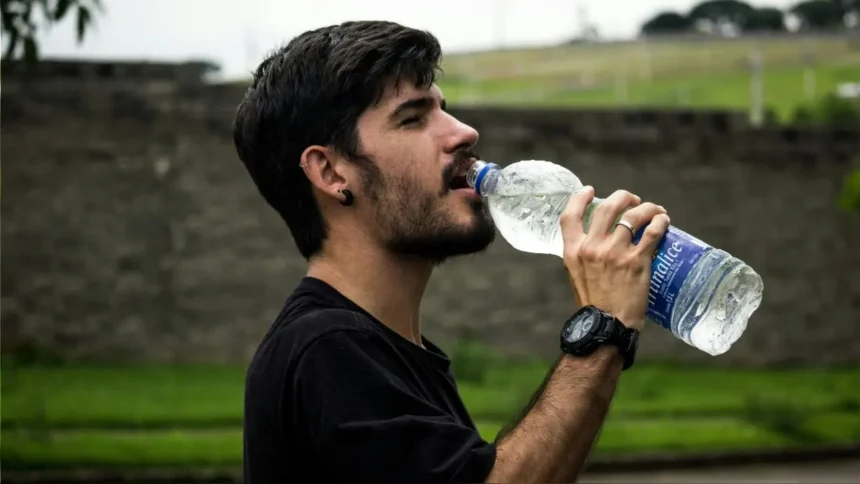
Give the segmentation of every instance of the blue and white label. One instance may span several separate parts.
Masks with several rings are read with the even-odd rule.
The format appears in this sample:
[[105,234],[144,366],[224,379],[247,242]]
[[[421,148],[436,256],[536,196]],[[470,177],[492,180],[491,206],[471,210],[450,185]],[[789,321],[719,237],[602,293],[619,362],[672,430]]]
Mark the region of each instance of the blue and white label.
[[[682,287],[691,270],[712,247],[693,236],[674,227],[670,226],[659,245],[653,257],[651,271],[651,278],[648,296],[648,304],[647,317],[671,331],[671,318],[675,303]],[[637,234],[633,242],[637,245],[644,231],[644,226]]]

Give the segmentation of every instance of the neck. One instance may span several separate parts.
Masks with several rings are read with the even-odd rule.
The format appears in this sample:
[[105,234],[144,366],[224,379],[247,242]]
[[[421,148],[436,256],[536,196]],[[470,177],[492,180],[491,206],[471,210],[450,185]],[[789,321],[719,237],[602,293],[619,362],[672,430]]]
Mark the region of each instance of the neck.
[[421,335],[420,306],[432,269],[431,262],[399,257],[374,246],[362,244],[338,244],[330,243],[322,255],[310,261],[308,275],[326,282],[397,333],[418,345],[422,344]]

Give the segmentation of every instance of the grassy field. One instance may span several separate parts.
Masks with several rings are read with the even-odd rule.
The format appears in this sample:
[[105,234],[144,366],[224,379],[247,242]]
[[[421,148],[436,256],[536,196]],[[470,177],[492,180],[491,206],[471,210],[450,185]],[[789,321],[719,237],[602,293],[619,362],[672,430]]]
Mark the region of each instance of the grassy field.
[[[191,367],[74,368],[26,367],[3,370],[2,427],[9,428],[17,426],[59,428],[146,428],[171,426],[198,427],[241,425],[244,373],[241,367]],[[736,416],[756,406],[789,405],[805,412],[828,411],[860,411],[860,394],[856,387],[860,374],[857,370],[728,371],[703,369],[683,370],[644,365],[626,376],[611,411],[611,418],[694,417],[727,417]],[[543,377],[546,364],[528,364],[488,372],[483,383],[460,382],[461,393],[475,419],[486,421],[505,421],[526,402]]]
[[[235,465],[241,461],[241,436],[243,369],[236,367],[22,367],[3,365],[2,460],[6,469],[75,466],[156,466]],[[766,448],[860,441],[860,394],[856,389],[860,369],[757,371],[690,369],[682,370],[653,365],[639,365],[635,371],[626,374],[597,447],[597,453],[622,453]],[[506,365],[488,368],[482,381],[461,381],[461,392],[484,437],[489,441],[520,408],[543,378],[545,363]]]
[[[816,101],[842,84],[860,82],[860,41],[846,37],[809,35],[714,40],[692,39],[664,39],[657,41],[577,44],[444,55],[442,62],[443,76],[438,83],[452,105],[491,105],[581,107],[677,107],[749,110],[751,105],[751,58],[760,59],[762,87],[764,104],[783,120],[787,120],[798,106]],[[233,81],[246,85],[249,80]]]
[[[860,82],[860,47],[850,45],[847,40],[833,37],[798,39],[674,42],[575,45],[537,49],[489,52],[447,57],[442,65],[446,75],[440,84],[448,98],[457,103],[590,106],[625,105],[679,106],[748,109],[750,102],[750,77],[749,60],[752,52],[758,52],[762,62],[765,103],[784,116],[799,104],[810,100],[809,95],[818,96],[831,91],[841,83]],[[807,57],[813,59],[815,76],[814,90],[807,92],[805,61]]]
[[785,37],[726,40],[670,40],[609,43],[577,44],[537,48],[500,50],[445,56],[442,66],[448,78],[488,80],[512,79],[555,80],[561,77],[581,78],[588,77],[599,83],[612,82],[619,73],[627,72],[628,76],[642,80],[686,73],[715,74],[747,66],[751,52],[758,51],[764,65],[799,65],[807,55],[817,63],[828,63],[838,60],[847,61],[858,56],[858,45],[853,45],[844,37],[829,36]]
[[[3,431],[2,457],[5,469],[25,468],[96,467],[149,467],[231,466],[241,464],[242,432],[237,429],[176,429],[172,430],[111,432],[82,430],[57,432],[24,431]],[[847,443],[860,441],[860,415],[843,413],[812,417],[799,428],[803,439],[739,419],[654,419],[626,422],[611,419],[604,428],[596,451],[601,454],[634,454],[638,452],[674,451],[706,451],[773,448],[818,443]],[[492,439],[499,430],[499,423],[479,422],[479,430],[486,439]]]

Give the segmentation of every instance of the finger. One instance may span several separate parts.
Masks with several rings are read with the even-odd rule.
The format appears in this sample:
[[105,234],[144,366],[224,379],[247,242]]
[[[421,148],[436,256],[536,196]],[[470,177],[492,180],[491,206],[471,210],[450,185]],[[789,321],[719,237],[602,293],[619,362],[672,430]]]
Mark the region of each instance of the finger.
[[603,238],[607,235],[623,211],[639,204],[641,200],[636,196],[629,192],[624,190],[618,190],[605,200],[600,203],[594,211],[589,231],[591,237]]
[[629,210],[622,215],[621,220],[628,223],[633,227],[631,229],[623,225],[616,225],[613,230],[612,240],[616,243],[625,245],[633,242],[636,233],[651,221],[658,214],[665,214],[666,210],[662,207],[652,203],[646,202]]
[[653,218],[645,229],[641,239],[637,246],[640,253],[646,256],[650,259],[654,254],[656,250],[663,238],[670,224],[670,217],[666,214],[660,213]]
[[590,186],[586,186],[576,192],[575,191],[569,199],[560,217],[560,222],[562,237],[565,243],[579,244],[585,236],[582,220],[587,206],[591,203],[594,198],[594,189]]

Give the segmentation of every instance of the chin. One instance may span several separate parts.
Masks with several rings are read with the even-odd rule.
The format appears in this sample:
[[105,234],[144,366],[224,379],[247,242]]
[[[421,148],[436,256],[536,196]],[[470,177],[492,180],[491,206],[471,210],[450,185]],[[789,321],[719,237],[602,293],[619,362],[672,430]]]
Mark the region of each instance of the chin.
[[388,248],[394,252],[405,256],[427,260],[439,265],[452,257],[478,253],[487,249],[495,239],[495,226],[486,206],[481,199],[456,199],[442,207],[428,199],[421,209],[407,215],[400,214],[391,218],[392,236],[388,241]]
[[489,226],[490,229],[494,231],[495,227],[494,222],[490,213],[488,206],[483,203],[472,204],[472,218],[475,224],[479,226]]
[[487,249],[495,239],[495,228],[489,217],[472,216],[471,220],[467,223],[449,225],[448,229],[431,234],[402,237],[398,237],[390,241],[389,248],[400,254],[427,260],[436,265],[441,264],[453,257],[480,253]]
[[482,210],[467,215],[467,221],[461,225],[460,238],[461,242],[460,246],[463,250],[465,254],[480,252],[488,248],[495,239],[496,230],[492,219],[486,211]]
[[484,204],[482,200],[467,200],[464,206],[458,206],[454,211],[457,218],[461,225],[465,227],[483,224],[492,224],[493,222],[489,212],[488,207]]

